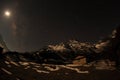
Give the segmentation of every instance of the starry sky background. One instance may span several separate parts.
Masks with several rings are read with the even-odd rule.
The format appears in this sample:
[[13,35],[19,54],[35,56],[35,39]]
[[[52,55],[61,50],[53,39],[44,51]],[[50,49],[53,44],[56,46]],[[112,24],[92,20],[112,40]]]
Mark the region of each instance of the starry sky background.
[[[67,42],[68,40],[75,39],[82,42],[89,42],[94,43],[110,34],[111,34],[112,30],[116,28],[116,27],[120,22],[120,4],[117,2],[108,2],[104,0],[98,0],[94,1],[86,0],[83,1],[79,0],[68,0],[70,1],[64,0],[0,0],[0,32],[9,49],[17,51],[30,51],[37,50],[49,44],[56,44],[62,42]],[[11,16],[8,18],[4,16],[4,12],[5,10],[9,10],[11,12]]]

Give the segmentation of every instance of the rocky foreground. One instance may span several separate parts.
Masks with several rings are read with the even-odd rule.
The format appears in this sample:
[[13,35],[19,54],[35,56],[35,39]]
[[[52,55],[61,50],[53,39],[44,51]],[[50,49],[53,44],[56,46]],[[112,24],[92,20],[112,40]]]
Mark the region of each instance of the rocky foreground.
[[61,65],[45,64],[40,64],[32,62],[19,62],[11,61],[3,59],[1,60],[0,61],[0,80],[120,80],[120,71],[115,68],[114,66],[114,62],[104,61],[94,62],[87,64],[82,65],[74,64]]

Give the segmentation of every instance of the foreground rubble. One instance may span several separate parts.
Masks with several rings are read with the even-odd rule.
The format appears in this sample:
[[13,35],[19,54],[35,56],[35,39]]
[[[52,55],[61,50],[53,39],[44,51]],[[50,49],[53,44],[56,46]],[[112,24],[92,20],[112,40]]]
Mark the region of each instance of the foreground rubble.
[[40,64],[32,62],[17,62],[5,60],[0,60],[0,80],[74,80],[72,79],[77,80],[82,80],[80,79],[87,80],[94,80],[92,79],[99,80],[120,80],[120,71],[118,71],[118,70],[114,68],[113,63],[109,64],[103,61],[99,62],[98,63],[94,62],[88,64],[82,65],[70,64],[66,65],[62,65],[46,64]]

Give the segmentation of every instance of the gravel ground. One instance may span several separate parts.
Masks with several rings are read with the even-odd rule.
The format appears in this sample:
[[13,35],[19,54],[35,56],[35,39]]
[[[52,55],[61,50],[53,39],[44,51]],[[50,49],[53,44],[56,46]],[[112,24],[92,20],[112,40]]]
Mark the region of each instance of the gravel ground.
[[89,65],[91,64],[82,66],[72,64],[70,65],[60,65],[44,64],[39,64],[31,62],[16,62],[4,60],[1,60],[0,63],[0,80],[120,80],[120,71],[115,69],[114,67],[108,67],[107,65],[107,68],[102,66],[100,67],[97,63],[97,67],[96,65],[94,66]]

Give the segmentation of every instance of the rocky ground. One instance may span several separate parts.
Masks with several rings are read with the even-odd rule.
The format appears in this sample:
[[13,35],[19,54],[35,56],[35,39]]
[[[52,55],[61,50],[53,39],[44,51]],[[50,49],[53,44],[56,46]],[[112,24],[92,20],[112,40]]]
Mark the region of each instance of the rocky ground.
[[106,61],[93,62],[89,64],[81,65],[74,64],[62,65],[45,64],[39,64],[32,62],[16,62],[3,59],[1,60],[0,61],[0,80],[120,80],[120,71],[116,69],[113,67],[114,63]]

